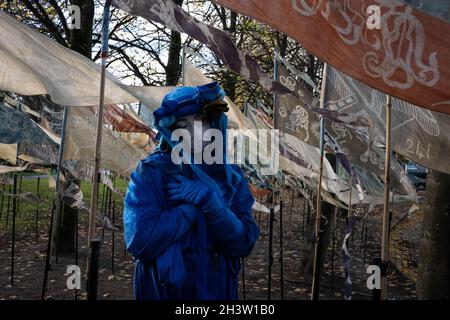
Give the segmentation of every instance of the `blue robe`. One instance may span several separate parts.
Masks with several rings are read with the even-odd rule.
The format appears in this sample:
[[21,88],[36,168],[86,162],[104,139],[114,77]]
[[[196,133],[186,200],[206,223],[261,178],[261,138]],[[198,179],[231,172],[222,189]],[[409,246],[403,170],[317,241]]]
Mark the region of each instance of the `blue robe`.
[[[126,247],[136,260],[134,280],[134,294],[136,300],[201,300],[206,299],[225,300],[238,299],[238,276],[240,269],[240,258],[248,256],[253,248],[259,235],[259,230],[253,218],[251,209],[254,202],[253,197],[239,167],[232,165],[239,177],[236,184],[236,191],[231,200],[231,194],[226,185],[223,170],[217,170],[213,167],[206,168],[208,175],[213,178],[223,191],[225,200],[228,204],[228,209],[209,218],[198,208],[186,203],[169,201],[165,196],[164,187],[168,182],[175,182],[173,174],[180,174],[180,167],[172,164],[169,153],[156,152],[140,162],[137,168],[132,174],[125,200],[124,221]],[[195,175],[184,172],[187,177],[195,179]]]

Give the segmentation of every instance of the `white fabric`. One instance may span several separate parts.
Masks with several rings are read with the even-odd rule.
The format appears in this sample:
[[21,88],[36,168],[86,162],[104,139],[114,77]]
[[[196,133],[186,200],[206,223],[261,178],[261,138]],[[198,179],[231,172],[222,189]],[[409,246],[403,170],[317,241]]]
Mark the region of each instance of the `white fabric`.
[[[63,160],[73,160],[80,161],[86,164],[93,165],[94,161],[94,157],[96,130],[96,117],[90,108],[79,108],[69,107],[68,114],[66,132],[66,137],[64,149]],[[129,177],[131,173],[135,168],[140,159],[145,158],[147,154],[141,149],[137,148],[123,138],[117,133],[103,126],[103,130],[101,152],[101,168],[110,170],[121,176]]]
[[[49,95],[52,101],[58,104],[66,106],[89,106],[98,105],[100,88],[100,66],[78,53],[57,43],[44,35],[17,21],[6,13],[0,11],[0,72],[0,90],[12,92],[23,95]],[[105,105],[138,102],[141,98],[145,105],[158,105],[158,101],[162,100],[164,93],[170,91],[171,87],[142,87],[126,86],[122,84],[111,74],[107,72],[105,86]]]
[[18,147],[17,143],[15,144],[0,144],[0,159],[2,159],[6,160],[12,164],[16,164],[17,152],[17,147]]

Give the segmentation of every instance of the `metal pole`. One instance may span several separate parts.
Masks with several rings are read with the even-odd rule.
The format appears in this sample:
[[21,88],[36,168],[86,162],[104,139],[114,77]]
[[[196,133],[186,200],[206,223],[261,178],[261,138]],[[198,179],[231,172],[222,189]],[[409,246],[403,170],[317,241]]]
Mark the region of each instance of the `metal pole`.
[[366,259],[367,249],[368,231],[369,220],[369,216],[367,216],[365,226],[364,244],[363,259],[363,265],[365,265]]
[[[108,209],[108,202],[107,204],[108,198],[108,194],[109,188],[106,188],[106,185],[104,184],[103,183],[102,190],[101,194],[102,192],[100,207],[101,208],[100,211],[104,219],[105,216],[106,218],[106,212]],[[105,229],[103,228],[102,227],[101,243],[105,242],[104,241],[104,237]],[[106,202],[105,200],[106,197]]]
[[366,220],[366,216],[364,215],[362,219],[361,235],[360,238],[360,252],[362,251],[363,247],[364,232],[365,228]]
[[[332,234],[332,252],[331,265],[331,269],[330,286],[331,290],[334,290],[334,272],[335,252],[335,243],[337,220],[338,215],[339,211],[339,207],[335,205],[334,220]],[[336,165],[336,175],[339,176],[339,162],[337,162]]]
[[12,201],[13,205],[12,220],[12,231],[11,252],[11,266],[10,285],[13,286],[14,284],[14,274],[15,254],[15,226],[17,210],[17,199],[16,195],[17,189],[17,174],[14,175],[13,193],[14,197]]
[[[6,190],[6,180],[4,186],[3,184],[2,193],[0,207],[0,220],[2,219],[3,215],[4,199],[4,194]],[[6,175],[5,176],[6,178]]]
[[280,290],[281,300],[284,300],[284,270],[283,249],[283,202],[284,201],[280,200],[280,205],[279,224],[279,229],[280,235],[279,233],[280,253],[279,259],[280,265]]
[[[23,172],[20,173],[19,184],[18,191],[16,191],[16,194],[21,194],[22,190],[23,173]],[[21,202],[17,201],[16,208],[16,214],[18,214],[20,210],[20,203]]]
[[292,194],[291,202],[290,211],[290,220],[292,220],[293,209],[294,201],[295,194],[295,190],[293,187]]
[[[11,196],[8,196],[7,207],[6,215],[5,226],[6,230],[8,228],[9,218],[10,208]],[[10,184],[8,189],[8,193],[11,194],[12,190],[12,185]],[[10,176],[12,179],[13,175],[12,172]]]
[[[35,234],[36,240],[38,237],[38,230],[39,212],[39,207],[40,203],[38,202],[36,206],[35,219]],[[39,200],[40,200],[40,176],[38,176],[36,190],[36,194]]]
[[382,232],[381,255],[381,300],[386,300],[387,296],[387,266],[389,258],[389,220],[390,188],[390,184],[391,151],[391,98],[388,94],[387,98],[386,109],[386,153],[385,162],[384,185],[384,202],[383,219]]
[[268,276],[268,300],[271,300],[271,295],[272,275],[273,254],[273,234],[274,214],[274,208],[273,206],[270,210],[269,227],[269,255]]
[[305,217],[307,209],[307,204],[306,193],[306,189],[305,192],[303,195],[303,205],[302,222],[302,234],[301,232],[302,237],[304,236],[305,228]]
[[86,286],[87,292],[87,300],[97,300],[98,275],[99,264],[100,250],[100,239],[93,239],[90,243],[90,253],[88,259],[89,259],[88,266],[89,266],[88,271]]
[[353,212],[352,211],[352,182],[351,180],[350,187],[349,202],[348,217],[352,217],[351,216]]
[[389,212],[389,216],[388,233],[388,246],[390,245],[391,237],[392,225],[394,205],[394,200],[395,194],[396,193],[392,192],[392,196],[390,208]]
[[246,291],[245,274],[245,259],[243,258],[241,258],[242,270],[242,284],[243,296],[243,300],[246,300]]
[[56,199],[54,199],[54,201],[52,205],[52,207],[49,226],[47,248],[45,265],[44,272],[44,276],[42,289],[41,294],[41,300],[45,300],[47,288],[48,277],[48,273],[50,266],[50,256],[51,248],[52,236],[51,238],[52,232],[54,219],[54,215],[56,208],[56,202],[55,204]]
[[[317,190],[316,215],[315,228],[315,240],[313,272],[312,286],[311,295],[311,300],[318,300],[319,292],[320,268],[320,240],[321,214],[321,199],[322,185],[323,173],[324,151],[324,142],[325,124],[325,120],[322,115],[320,122],[320,159],[319,174]],[[325,62],[323,69],[323,76],[322,80],[321,97],[320,106],[323,110],[325,99],[326,90],[327,74],[327,65]]]
[[[50,237],[50,246],[53,242],[55,253],[57,259],[57,244],[58,240],[57,237],[59,232],[59,228],[61,217],[61,209],[62,201],[60,196],[61,194],[60,179],[65,143],[64,145],[68,115],[68,107],[64,106],[62,127],[61,130],[61,141],[59,149],[58,158],[57,170],[56,175],[55,198],[55,206],[56,214],[51,213],[52,219],[55,219],[57,221],[52,221],[51,226],[49,237]],[[54,230],[53,226],[57,226]],[[52,247],[49,248],[52,250]]]
[[[112,241],[111,260],[111,265],[112,275],[116,274],[115,273],[115,232],[113,229],[112,234]],[[115,222],[115,194],[113,191],[112,202],[112,223],[114,226]],[[113,176],[113,188],[115,184],[115,176]]]
[[336,234],[337,219],[338,215],[339,207],[336,206],[335,209],[335,215],[333,228],[332,239],[332,254],[331,267],[331,271],[330,284],[331,290],[334,290],[334,277],[335,271],[334,273],[335,253],[335,246],[336,240],[335,242]]
[[[77,209],[75,212],[76,225],[75,232],[75,250],[74,255],[75,265],[79,266],[78,265],[78,247],[79,229],[79,212]],[[78,298],[78,291],[76,288],[74,291],[74,297],[76,301]]]

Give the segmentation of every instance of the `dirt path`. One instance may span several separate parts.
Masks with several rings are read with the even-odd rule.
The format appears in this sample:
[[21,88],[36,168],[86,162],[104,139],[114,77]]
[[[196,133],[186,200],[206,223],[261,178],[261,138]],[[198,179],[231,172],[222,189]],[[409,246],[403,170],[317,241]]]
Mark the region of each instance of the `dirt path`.
[[[47,242],[46,234],[48,218],[41,213],[39,234],[36,240],[32,224],[17,232],[16,240],[14,286],[10,286],[11,242],[11,226],[5,229],[4,216],[0,223],[0,299],[40,299]],[[397,225],[392,234],[391,253],[393,266],[389,271],[389,299],[415,299],[415,284],[421,216],[421,212],[416,212]],[[295,198],[291,214],[290,199],[290,192],[286,192],[285,203],[289,204],[283,209],[284,279],[284,299],[309,299],[310,281],[303,278],[300,266],[302,249],[304,245],[303,222],[306,218],[303,213],[303,198]],[[132,299],[132,280],[134,268],[132,258],[124,252],[122,233],[115,233],[114,276],[112,272],[112,259],[111,250],[112,233],[106,230],[101,251],[98,294],[99,299]],[[371,299],[371,293],[366,286],[366,269],[372,259],[379,251],[379,240],[381,236],[381,212],[379,209],[370,214],[366,247],[366,258],[364,262],[364,237],[361,237],[363,222],[362,218],[357,219],[350,245],[353,291],[353,299]],[[261,235],[251,256],[245,259],[245,283],[247,299],[266,299],[268,282],[268,238],[267,215],[256,213],[256,220],[261,224]],[[332,271],[332,249],[327,250],[323,276],[321,280],[320,299],[343,299],[344,273],[341,252],[342,241],[344,236],[345,216],[337,219],[333,284],[331,279]],[[52,258],[52,268],[49,274],[47,299],[75,299],[74,291],[67,289],[65,272],[68,265],[75,264],[74,256],[60,256],[57,264]],[[279,216],[274,225],[272,299],[280,299],[279,226]],[[84,275],[87,252],[85,223],[80,223],[79,244],[79,265]],[[396,206],[394,209],[393,222],[401,218],[409,206]],[[77,299],[84,299],[85,295],[82,290],[77,295]],[[240,277],[241,299],[243,296],[242,273]],[[85,283],[83,278],[82,289]]]

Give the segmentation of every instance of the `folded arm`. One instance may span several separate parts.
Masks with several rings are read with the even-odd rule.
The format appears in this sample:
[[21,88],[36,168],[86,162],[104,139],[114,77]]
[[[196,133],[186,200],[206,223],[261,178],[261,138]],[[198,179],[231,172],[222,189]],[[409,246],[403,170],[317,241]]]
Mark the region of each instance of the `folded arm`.
[[157,170],[150,167],[144,167],[141,163],[133,174],[132,173],[125,200],[124,217],[125,239],[127,250],[136,258],[144,262],[151,262],[170,245],[182,237],[190,228],[195,219],[196,211],[195,207],[189,204],[183,204],[173,208],[167,209],[164,203],[164,194],[161,186],[162,174]]

